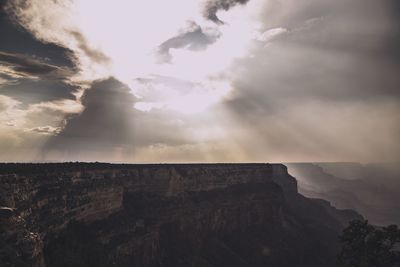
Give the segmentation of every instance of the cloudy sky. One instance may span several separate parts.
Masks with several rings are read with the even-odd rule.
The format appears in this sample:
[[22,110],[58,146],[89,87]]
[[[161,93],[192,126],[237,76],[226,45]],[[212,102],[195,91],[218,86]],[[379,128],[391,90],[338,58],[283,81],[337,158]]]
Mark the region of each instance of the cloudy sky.
[[147,0],[0,0],[0,161],[101,161],[124,162],[268,162],[312,161],[399,161],[400,154],[400,2],[395,0]]

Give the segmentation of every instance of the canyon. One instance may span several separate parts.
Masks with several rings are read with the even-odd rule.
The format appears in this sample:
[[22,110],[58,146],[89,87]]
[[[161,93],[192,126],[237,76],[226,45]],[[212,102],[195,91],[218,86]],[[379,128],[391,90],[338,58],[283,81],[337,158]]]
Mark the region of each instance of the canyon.
[[350,220],[363,218],[353,210],[338,210],[325,200],[307,198],[298,193],[297,180],[288,174],[287,167],[281,164],[119,164],[93,163],[48,163],[44,164],[0,164],[0,261],[3,266],[143,266],[289,266],[337,266],[336,257],[339,247],[338,235]]
[[398,162],[390,163],[369,163],[365,164],[345,162],[343,163],[293,163],[285,164],[288,168],[289,173],[297,178],[299,191],[302,195],[312,198],[321,198],[328,201],[337,208],[346,209],[352,209],[358,212],[371,223],[378,226],[385,226],[391,224],[400,224],[400,204],[400,165]]

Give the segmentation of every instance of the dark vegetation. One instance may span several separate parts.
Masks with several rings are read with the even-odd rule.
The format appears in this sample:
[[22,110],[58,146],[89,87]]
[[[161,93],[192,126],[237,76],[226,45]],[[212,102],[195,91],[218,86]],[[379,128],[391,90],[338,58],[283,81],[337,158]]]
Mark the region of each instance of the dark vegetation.
[[359,220],[355,220],[350,222],[348,227],[344,229],[340,239],[342,247],[339,257],[340,266],[351,267],[400,267],[400,229],[395,225],[390,225],[386,227],[380,228],[375,227],[369,224],[367,220],[363,221]]

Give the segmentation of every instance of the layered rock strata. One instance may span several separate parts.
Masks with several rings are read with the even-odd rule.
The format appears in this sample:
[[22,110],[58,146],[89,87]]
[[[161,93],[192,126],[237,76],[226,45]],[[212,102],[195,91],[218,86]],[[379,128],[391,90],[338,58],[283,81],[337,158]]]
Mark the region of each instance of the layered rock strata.
[[337,210],[325,202],[306,198],[298,194],[296,180],[288,174],[285,166],[278,164],[171,164],[149,165],[124,165],[91,163],[66,163],[62,164],[2,164],[0,172],[0,225],[1,229],[0,260],[7,266],[210,266],[335,266],[335,257],[338,247],[337,235],[349,219],[358,218],[355,212]]

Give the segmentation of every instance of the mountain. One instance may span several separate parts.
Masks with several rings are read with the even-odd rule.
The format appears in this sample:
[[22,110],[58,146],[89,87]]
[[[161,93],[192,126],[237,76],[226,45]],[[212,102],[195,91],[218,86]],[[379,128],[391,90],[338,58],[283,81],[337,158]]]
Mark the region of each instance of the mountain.
[[299,183],[299,191],[304,195],[308,197],[325,199],[331,202],[335,207],[356,210],[372,223],[377,225],[400,224],[400,183],[400,164],[392,163],[372,163],[368,164],[350,163],[291,163],[285,165],[289,167],[289,172],[297,178]]
[[306,198],[298,193],[296,179],[289,175],[285,166],[280,164],[168,164],[136,165],[92,163],[50,163],[46,164],[1,164],[0,173],[0,228],[0,261],[5,266],[165,266],[294,266],[305,267],[336,266],[336,256],[339,248],[338,235],[349,220],[362,217],[353,211],[336,209],[326,201]]

